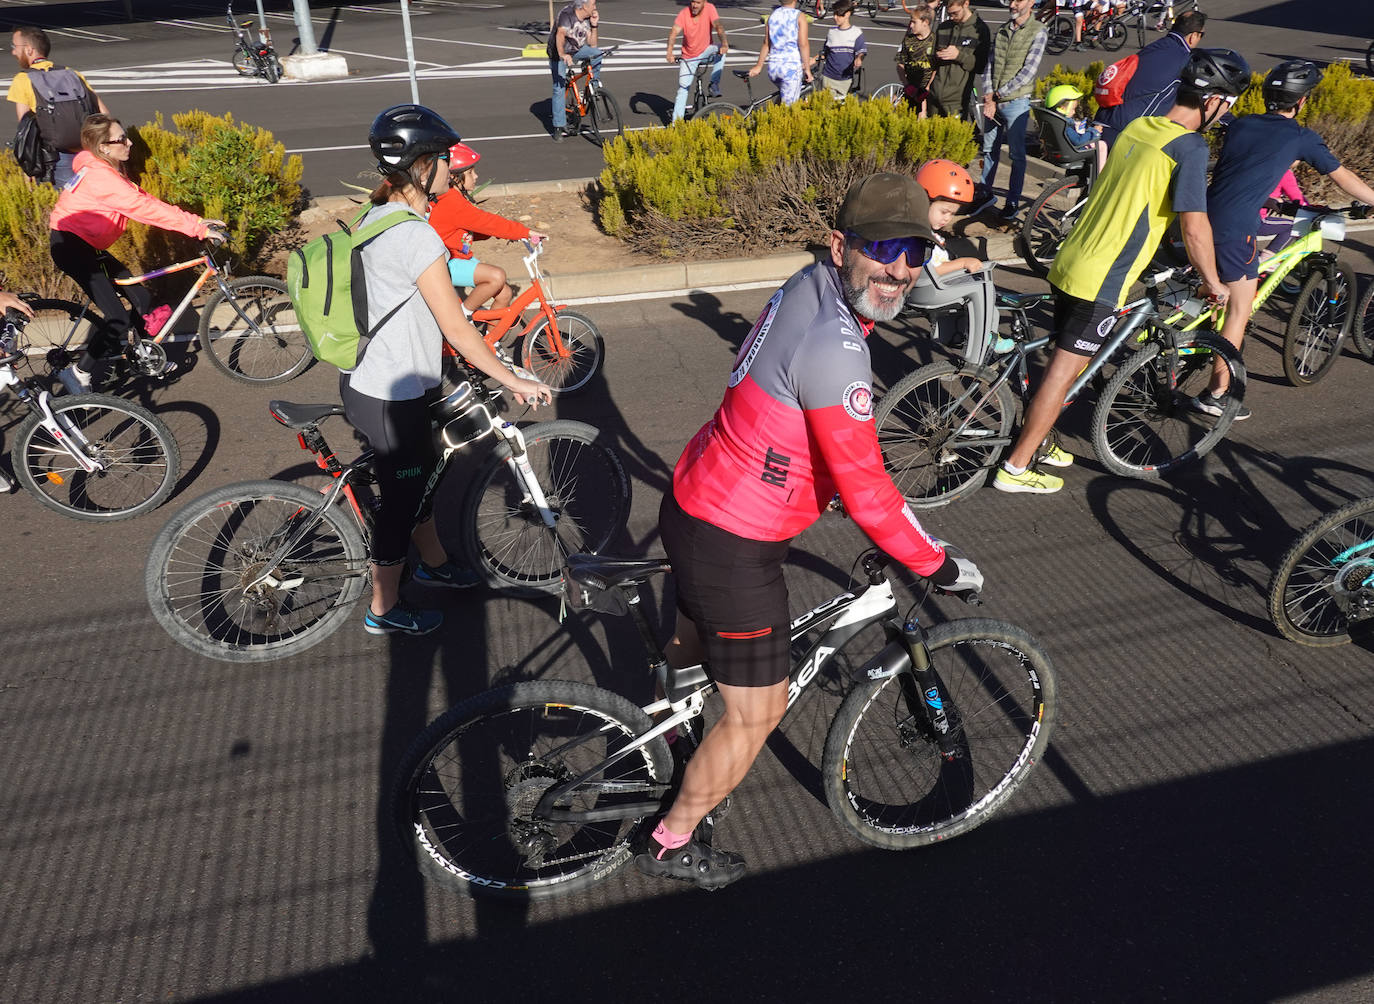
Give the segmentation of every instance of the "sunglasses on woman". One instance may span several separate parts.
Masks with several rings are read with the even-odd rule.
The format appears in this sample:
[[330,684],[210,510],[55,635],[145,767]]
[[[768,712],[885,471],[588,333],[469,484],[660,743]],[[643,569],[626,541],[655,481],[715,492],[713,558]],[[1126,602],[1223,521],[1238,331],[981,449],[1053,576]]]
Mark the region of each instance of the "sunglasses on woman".
[[908,267],[920,267],[929,259],[932,249],[932,242],[926,238],[910,236],[881,240],[867,241],[859,235],[852,232],[846,232],[846,237],[857,242],[860,253],[871,260],[884,264],[892,264],[900,257],[905,255]]
[[116,138],[111,138],[105,141],[108,145],[131,145],[131,141],[127,135],[124,135]]

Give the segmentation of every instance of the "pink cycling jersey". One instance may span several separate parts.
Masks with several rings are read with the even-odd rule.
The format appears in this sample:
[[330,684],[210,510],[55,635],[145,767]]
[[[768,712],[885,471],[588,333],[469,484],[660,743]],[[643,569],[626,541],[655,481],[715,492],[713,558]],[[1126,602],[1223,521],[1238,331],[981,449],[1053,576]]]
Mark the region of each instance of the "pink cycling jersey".
[[788,540],[815,522],[838,490],[848,513],[878,546],[918,574],[928,575],[944,564],[944,550],[926,534],[885,471],[874,426],[870,358],[866,338],[873,325],[858,318],[845,302],[835,267],[825,262],[797,273],[772,297],[738,353],[723,400],[714,417],[689,442],[674,470],[674,495],[684,512],[751,541]]

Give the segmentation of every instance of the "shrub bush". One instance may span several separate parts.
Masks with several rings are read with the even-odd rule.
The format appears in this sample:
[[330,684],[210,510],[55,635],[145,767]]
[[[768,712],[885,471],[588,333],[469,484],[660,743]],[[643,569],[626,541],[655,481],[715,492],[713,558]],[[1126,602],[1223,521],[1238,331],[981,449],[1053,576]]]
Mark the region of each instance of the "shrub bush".
[[70,298],[80,292],[73,282],[56,268],[50,256],[48,218],[58,194],[52,186],[38,184],[24,174],[11,155],[0,155],[0,287],[12,292],[30,292],[46,297]]
[[665,129],[633,132],[608,144],[594,203],[600,227],[636,248],[667,257],[704,252],[725,256],[775,250],[782,245],[824,240],[846,189],[854,180],[877,171],[912,171],[924,161],[939,156],[967,164],[976,154],[971,125],[950,118],[920,119],[908,109],[850,98],[838,103],[828,94],[818,94],[791,106],[770,106],[747,118],[709,118],[677,123]]

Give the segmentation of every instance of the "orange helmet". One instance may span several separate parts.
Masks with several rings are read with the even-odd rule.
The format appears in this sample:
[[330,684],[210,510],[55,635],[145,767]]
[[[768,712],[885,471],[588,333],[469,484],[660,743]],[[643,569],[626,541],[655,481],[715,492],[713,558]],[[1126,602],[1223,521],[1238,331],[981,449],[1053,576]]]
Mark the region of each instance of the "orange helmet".
[[480,159],[480,155],[466,144],[460,142],[452,145],[449,150],[450,158],[450,171],[459,172],[465,171],[475,165]]
[[974,185],[971,177],[965,168],[954,162],[946,159],[937,159],[926,162],[917,172],[916,179],[925,190],[931,200],[944,199],[963,204],[972,202],[974,195]]

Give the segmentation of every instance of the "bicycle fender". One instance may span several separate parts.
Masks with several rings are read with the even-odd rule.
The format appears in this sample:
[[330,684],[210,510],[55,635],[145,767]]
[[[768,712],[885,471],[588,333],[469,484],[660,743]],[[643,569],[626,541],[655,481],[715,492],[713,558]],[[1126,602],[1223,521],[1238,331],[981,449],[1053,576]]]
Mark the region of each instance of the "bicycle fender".
[[912,667],[910,653],[904,641],[900,637],[889,642],[882,650],[856,670],[854,676],[859,681],[873,681],[885,679],[901,672],[910,672]]

